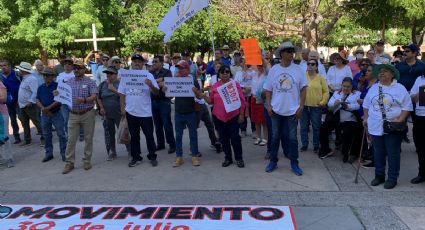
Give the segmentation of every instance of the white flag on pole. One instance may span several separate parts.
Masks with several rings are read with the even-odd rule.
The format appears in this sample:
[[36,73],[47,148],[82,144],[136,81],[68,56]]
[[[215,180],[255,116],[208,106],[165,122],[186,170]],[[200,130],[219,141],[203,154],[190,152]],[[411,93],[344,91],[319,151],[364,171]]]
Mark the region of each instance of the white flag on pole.
[[158,30],[165,32],[164,42],[169,42],[172,35],[175,30],[179,28],[182,24],[193,16],[198,12],[209,5],[209,0],[177,0],[177,2],[165,16],[159,25]]

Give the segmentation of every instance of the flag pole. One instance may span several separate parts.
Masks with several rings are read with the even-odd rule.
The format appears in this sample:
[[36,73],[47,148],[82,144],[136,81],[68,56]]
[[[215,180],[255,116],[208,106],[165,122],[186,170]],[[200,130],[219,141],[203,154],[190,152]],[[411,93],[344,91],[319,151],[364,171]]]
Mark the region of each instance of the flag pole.
[[210,26],[211,38],[212,42],[213,56],[215,53],[214,37],[214,34],[212,24],[212,19],[210,10],[210,6],[208,6],[208,10],[209,20]]

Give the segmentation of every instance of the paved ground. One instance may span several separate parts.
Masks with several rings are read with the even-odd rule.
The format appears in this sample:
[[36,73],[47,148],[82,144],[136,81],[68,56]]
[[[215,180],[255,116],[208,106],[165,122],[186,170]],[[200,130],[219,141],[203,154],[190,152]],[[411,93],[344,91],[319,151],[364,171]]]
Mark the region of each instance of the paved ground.
[[[10,169],[0,166],[0,203],[17,204],[228,204],[293,205],[298,229],[425,229],[425,184],[413,185],[408,182],[417,174],[417,161],[412,144],[403,144],[402,163],[399,185],[391,191],[385,190],[381,187],[372,187],[368,185],[373,176],[373,169],[361,169],[359,184],[354,184],[355,166],[342,163],[340,154],[321,161],[313,152],[309,151],[300,154],[300,164],[305,173],[300,177],[293,175],[290,170],[288,161],[282,157],[277,170],[270,174],[264,172],[265,163],[264,159],[265,147],[254,146],[252,137],[243,137],[243,145],[246,168],[241,169],[233,165],[227,168],[221,168],[223,154],[216,154],[209,146],[209,142],[205,127],[199,128],[199,146],[202,153],[202,166],[193,167],[187,154],[189,150],[189,140],[187,132],[184,137],[185,164],[179,168],[172,168],[173,155],[167,154],[166,150],[158,152],[159,166],[153,169],[147,161],[134,168],[127,168],[127,155],[123,146],[119,146],[119,158],[112,162],[106,162],[106,153],[103,142],[103,129],[98,118],[96,126],[95,146],[93,157],[93,170],[83,171],[81,161],[82,143],[78,143],[76,169],[66,176],[61,174],[64,165],[57,153],[58,145],[55,137],[55,159],[47,163],[40,163],[43,156],[43,150],[39,145],[34,129],[34,143],[26,147],[11,147],[16,159],[16,167]],[[146,147],[143,141],[142,150],[146,156]]]

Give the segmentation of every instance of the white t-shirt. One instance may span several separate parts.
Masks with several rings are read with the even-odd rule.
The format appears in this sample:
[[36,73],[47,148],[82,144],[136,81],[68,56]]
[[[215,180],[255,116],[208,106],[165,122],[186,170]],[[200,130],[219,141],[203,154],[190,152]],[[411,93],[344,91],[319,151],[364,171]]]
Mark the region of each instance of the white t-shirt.
[[[425,76],[419,76],[416,80],[412,88],[411,87],[410,95],[412,96],[415,94],[419,93],[419,87],[424,86],[425,84]],[[416,106],[415,111],[417,116],[425,116],[425,106],[419,106],[419,100],[416,104]]]
[[73,72],[67,73],[66,72],[62,72],[57,76],[56,81],[56,82],[60,82],[61,81],[66,82],[70,79],[75,77],[75,76]]
[[[126,96],[125,104],[126,102],[125,110],[130,114],[137,117],[152,117],[151,98],[150,94],[150,90],[147,85],[138,89],[130,89],[125,86],[125,81],[121,80],[118,88],[118,92]],[[155,88],[159,89],[158,85],[152,74],[145,70],[139,70],[141,74],[148,76],[147,77],[152,83]]]
[[345,77],[349,77],[352,78],[352,73],[350,67],[347,65],[344,66],[344,67],[340,69],[335,66],[331,66],[328,71],[326,76],[326,80],[329,86],[335,90],[336,91],[337,91],[341,90],[342,86],[342,81]]
[[369,90],[364,100],[363,107],[368,110],[368,130],[371,135],[382,136],[383,134],[383,123],[382,114],[379,103],[379,86],[382,86],[382,90],[384,95],[383,102],[387,119],[389,122],[398,117],[399,117],[402,111],[413,111],[413,107],[411,99],[409,94],[403,85],[399,84],[394,80],[390,86],[386,86],[379,83],[373,85]]
[[[319,65],[318,63],[318,70],[319,74],[326,78],[327,75],[326,70],[322,63],[319,61],[318,60]],[[303,73],[306,73],[307,71],[307,60],[306,62],[303,58],[303,60],[301,60],[300,64],[299,64],[302,69]]]
[[300,105],[300,93],[302,89],[308,85],[307,80],[300,67],[296,64],[292,64],[288,67],[283,67],[279,64],[273,66],[270,70],[266,81],[263,87],[266,90],[272,92],[271,105],[273,111],[279,115],[284,116],[291,116],[295,114]]
[[327,106],[335,112],[340,109],[340,122],[351,121],[357,122],[357,119],[354,114],[349,111],[355,111],[360,109],[360,105],[358,104],[357,100],[360,99],[360,93],[359,91],[355,91],[350,94],[345,100],[344,102],[348,103],[347,104],[347,108],[346,110],[342,109],[342,106],[340,105],[336,107],[334,107],[335,101],[339,100],[341,103],[346,96],[347,95],[343,94],[340,90],[340,92],[334,93],[332,97],[330,99]]

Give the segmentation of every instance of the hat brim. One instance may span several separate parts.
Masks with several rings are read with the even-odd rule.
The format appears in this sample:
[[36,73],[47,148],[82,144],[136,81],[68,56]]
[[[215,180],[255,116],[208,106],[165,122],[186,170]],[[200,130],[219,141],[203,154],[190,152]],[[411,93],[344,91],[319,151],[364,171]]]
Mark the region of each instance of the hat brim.
[[392,73],[393,71],[393,79],[399,80],[400,78],[400,74],[398,70],[392,65],[386,64],[380,64],[378,65],[374,65],[373,70],[373,76],[378,79],[379,79],[379,74],[381,70],[382,69],[386,69],[391,71]]
[[296,52],[295,47],[278,47],[280,48],[276,49],[275,54],[276,57],[280,59],[281,59],[281,53],[285,50],[293,50],[295,53],[295,50]]
[[31,70],[23,68],[19,66],[15,66],[16,68],[17,69],[21,71],[22,71],[30,73],[32,72],[32,68]]
[[332,63],[334,63],[334,59],[337,57],[342,59],[343,63],[344,64],[348,64],[348,60],[343,57],[340,53],[334,53],[329,57],[331,58],[329,58]]
[[115,74],[119,74],[116,72],[108,71],[104,70],[106,71],[102,71],[103,73],[108,74],[108,73]]

